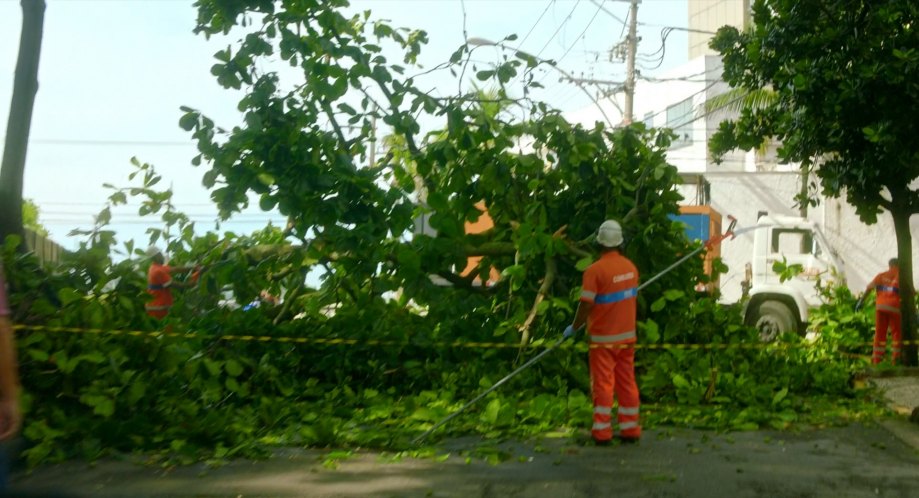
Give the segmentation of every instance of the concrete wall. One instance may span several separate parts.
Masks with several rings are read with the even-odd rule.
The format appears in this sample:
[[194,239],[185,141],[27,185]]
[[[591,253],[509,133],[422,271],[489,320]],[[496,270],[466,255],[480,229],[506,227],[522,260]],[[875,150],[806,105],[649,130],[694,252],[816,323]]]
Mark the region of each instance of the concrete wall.
[[[853,291],[860,292],[875,274],[887,268],[887,259],[896,256],[896,238],[890,214],[881,214],[877,224],[869,226],[860,221],[853,208],[842,199],[823,199],[819,206],[810,208],[808,218],[818,224],[832,247],[837,251],[845,266],[847,284]],[[710,184],[711,206],[725,217],[722,225],[727,226],[727,214],[737,218],[739,227],[755,225],[758,211],[766,211],[772,214],[798,216],[800,211],[794,204],[794,197],[799,189],[799,174],[792,172],[725,173],[709,172],[704,175]],[[740,297],[745,263],[749,261],[753,246],[753,233],[749,232],[722,244],[722,258],[732,271],[722,277],[720,283],[724,302],[736,302]],[[696,187],[687,185],[680,188],[686,199],[696,198]],[[914,217],[911,223],[913,235],[919,234],[919,218]],[[913,261],[919,261],[919,253],[915,240],[913,246]]]
[[698,31],[716,32],[719,28],[725,25],[731,25],[741,29],[748,25],[750,21],[750,0],[688,0],[688,19],[689,29],[698,30],[689,32],[688,43],[688,53],[690,59],[703,55],[711,55],[715,53],[707,47],[712,35]]

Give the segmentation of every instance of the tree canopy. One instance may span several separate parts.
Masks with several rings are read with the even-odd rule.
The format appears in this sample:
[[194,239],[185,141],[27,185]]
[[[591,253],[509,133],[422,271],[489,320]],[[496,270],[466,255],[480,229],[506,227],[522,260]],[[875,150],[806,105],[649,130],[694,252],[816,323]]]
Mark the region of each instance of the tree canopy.
[[[435,98],[417,87],[415,59],[427,35],[370,20],[369,14],[343,17],[344,0],[198,1],[201,33],[240,32],[243,40],[217,53],[212,73],[227,87],[243,88],[244,124],[227,130],[189,107],[178,123],[197,137],[204,180],[225,217],[253,201],[288,216],[287,227],[268,227],[250,235],[198,233],[189,217],[176,209],[153,166],[134,159],[128,187],[106,186],[112,193],[80,244],[47,273],[33,255],[16,252],[17,236],[1,245],[19,337],[22,381],[29,400],[25,430],[29,465],[76,456],[94,459],[114,451],[153,452],[152,458],[185,463],[267,455],[277,445],[408,450],[410,441],[509,370],[535,347],[517,351],[519,342],[557,336],[572,317],[581,271],[592,259],[591,236],[604,218],[620,218],[628,234],[625,249],[646,280],[691,249],[680,225],[667,218],[677,210],[676,171],[664,158],[672,135],[635,125],[616,130],[572,126],[556,111],[506,89],[512,78],[527,81],[540,61],[515,53],[494,66],[477,68],[466,45],[436,70],[453,71],[461,82],[472,76],[486,88]],[[823,331],[815,344],[793,335],[762,345],[737,312],[691,292],[701,274],[702,258],[693,258],[639,293],[639,384],[647,402],[642,423],[735,429],[833,423],[878,411],[849,389],[868,318],[850,312],[854,301],[846,289],[824,289],[836,299],[811,317]],[[482,435],[484,442],[582,427],[591,420],[585,343],[572,341],[513,381],[514,389],[492,393],[480,412],[464,412],[448,430]],[[164,322],[145,315],[148,257],[129,240],[120,247],[110,224],[114,207],[126,205],[131,198],[141,216],[159,216],[147,231],[178,264],[197,263],[207,266],[197,283],[181,291]],[[284,297],[280,306],[240,307],[265,291]],[[482,216],[484,206],[495,227],[469,234],[465,224]],[[493,285],[476,285],[476,274],[486,281],[493,266],[503,274]],[[308,288],[306,274],[323,269],[321,287]],[[402,50],[401,64],[389,63],[384,46]],[[435,233],[412,230],[420,216],[428,218]],[[470,256],[480,257],[475,273],[464,273]],[[270,70],[278,57],[296,70]],[[448,280],[451,286],[434,285],[431,274]],[[434,455],[427,448],[406,455]],[[370,150],[386,145],[379,159]]]
[[913,117],[919,109],[919,88],[914,82],[919,66],[919,4],[903,1],[834,0],[823,2],[800,2],[792,0],[757,0],[753,6],[753,26],[742,32],[732,27],[723,27],[710,44],[724,57],[724,79],[733,86],[753,90],[769,87],[776,95],[765,107],[745,109],[737,120],[723,123],[711,144],[716,155],[734,148],[751,149],[771,136],[781,141],[780,158],[813,166],[826,196],[845,196],[865,223],[874,223],[883,210],[891,213],[896,230],[901,272],[900,292],[904,302],[906,339],[914,339],[914,285],[912,279],[912,242],[908,218],[919,211],[919,192],[914,187],[919,171],[919,144],[913,135]]
[[[677,171],[664,160],[670,134],[637,126],[623,129],[585,128],[568,123],[558,112],[522,96],[511,96],[507,84],[518,77],[532,84],[532,70],[543,62],[519,52],[490,67],[479,67],[468,59],[475,48],[461,45],[448,62],[427,71],[452,71],[461,81],[471,77],[491,90],[483,95],[476,87],[449,97],[434,97],[415,84],[422,70],[414,63],[427,37],[425,32],[395,29],[365,13],[347,17],[341,12],[346,2],[222,2],[200,0],[197,31],[206,35],[242,30],[245,34],[239,44],[218,52],[212,72],[226,88],[247,88],[239,104],[246,124],[227,131],[190,106],[179,123],[198,139],[200,154],[193,162],[207,166],[204,181],[225,217],[244,207],[254,195],[263,209],[276,209],[289,218],[288,234],[301,240],[310,260],[325,268],[326,286],[320,296],[329,303],[364,304],[394,291],[425,306],[443,302],[429,276],[438,275],[457,289],[489,300],[509,318],[506,326],[526,328],[551,307],[570,313],[570,293],[579,283],[579,271],[590,261],[590,236],[605,218],[622,219],[631,240],[628,251],[644,271],[665,267],[689,246],[679,227],[667,217],[678,210]],[[659,288],[689,289],[701,274],[695,261],[664,279]],[[481,234],[466,234],[465,225],[483,216],[483,205],[496,226]],[[371,143],[379,142],[377,124],[386,131],[388,147],[380,158],[369,157]],[[476,285],[496,266],[507,277],[494,287]],[[264,62],[277,57],[297,70],[294,78]],[[426,214],[436,234],[412,232],[416,220]],[[468,257],[482,256],[477,271],[462,275]],[[403,55],[396,64],[384,55],[396,49]],[[520,119],[518,110],[526,110],[529,119]]]

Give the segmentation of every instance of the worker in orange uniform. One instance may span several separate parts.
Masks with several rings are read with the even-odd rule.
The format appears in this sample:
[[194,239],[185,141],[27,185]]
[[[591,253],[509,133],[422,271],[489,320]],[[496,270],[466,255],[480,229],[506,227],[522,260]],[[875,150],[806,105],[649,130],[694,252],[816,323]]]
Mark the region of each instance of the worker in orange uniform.
[[896,364],[901,352],[901,318],[899,288],[899,267],[897,258],[891,258],[889,262],[889,267],[887,271],[879,273],[868,285],[865,292],[856,305],[856,311],[860,310],[865,297],[871,290],[876,290],[876,313],[875,336],[873,346],[872,364],[879,364],[886,355],[887,332],[889,327],[893,341],[892,354],[892,364]]
[[166,264],[165,258],[161,250],[156,247],[150,247],[147,251],[147,255],[153,260],[148,271],[148,285],[147,292],[153,297],[145,306],[148,315],[161,320],[166,317],[173,304],[172,288],[181,288],[188,287],[194,283],[195,277],[193,276],[191,284],[174,281],[171,276],[175,273],[182,273],[192,271],[199,272],[196,267],[172,267]]
[[570,337],[586,323],[590,342],[589,361],[594,409],[592,435],[598,445],[608,444],[613,438],[612,413],[614,394],[618,401],[617,417],[619,428],[619,439],[624,442],[635,442],[642,436],[639,421],[639,393],[634,374],[634,360],[636,336],[636,299],[639,276],[636,266],[619,251],[623,239],[621,226],[615,220],[607,220],[599,227],[596,238],[602,252],[600,258],[586,269],[583,275],[582,288],[579,305],[574,322],[565,329],[564,338]]

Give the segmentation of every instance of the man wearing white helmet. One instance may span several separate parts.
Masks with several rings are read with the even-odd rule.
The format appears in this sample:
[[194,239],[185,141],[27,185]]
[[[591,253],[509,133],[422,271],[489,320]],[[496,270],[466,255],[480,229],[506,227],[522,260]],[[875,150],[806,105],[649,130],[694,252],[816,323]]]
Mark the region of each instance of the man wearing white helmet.
[[159,248],[152,246],[145,252],[152,262],[148,272],[148,293],[153,298],[144,306],[149,316],[159,319],[165,318],[173,304],[172,288],[188,287],[188,284],[173,281],[172,273],[181,273],[195,270],[195,267],[171,267],[166,264],[164,255]]
[[614,394],[618,401],[617,416],[621,442],[635,442],[640,438],[641,430],[639,423],[639,395],[634,372],[634,344],[636,340],[636,299],[639,276],[636,266],[620,252],[619,248],[623,241],[622,228],[615,220],[607,220],[599,227],[596,238],[602,253],[599,259],[587,268],[583,275],[581,297],[574,322],[565,329],[564,336],[569,337],[586,324],[590,342],[589,361],[594,409],[592,435],[598,445],[608,444],[613,437],[612,414]]

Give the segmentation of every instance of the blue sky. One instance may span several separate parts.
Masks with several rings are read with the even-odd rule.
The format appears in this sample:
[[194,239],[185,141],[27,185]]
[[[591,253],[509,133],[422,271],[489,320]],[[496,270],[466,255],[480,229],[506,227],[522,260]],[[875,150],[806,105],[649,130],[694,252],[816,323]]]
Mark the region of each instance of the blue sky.
[[[53,237],[67,247],[75,247],[76,241],[65,234],[79,226],[88,226],[108,195],[101,183],[126,185],[132,155],[155,166],[173,188],[177,207],[199,221],[199,228],[210,228],[216,213],[200,180],[205,170],[189,165],[196,150],[188,134],[177,126],[181,104],[200,109],[224,127],[239,122],[236,104],[242,94],[220,88],[209,73],[213,53],[237,38],[233,36],[209,40],[191,34],[196,14],[190,0],[48,0],[37,95],[26,168],[24,195],[37,201],[42,211],[41,219]],[[446,59],[464,40],[464,27],[467,35],[496,41],[516,32],[521,49],[542,58],[558,60],[559,67],[576,76],[607,80],[622,80],[626,65],[609,61],[608,50],[621,39],[623,25],[612,16],[627,19],[627,2],[605,0],[602,11],[592,0],[356,0],[351,3],[355,11],[372,10],[374,18],[387,18],[395,25],[427,30],[431,44],[422,52],[421,63],[428,68]],[[5,133],[21,26],[21,8],[18,0],[0,0],[0,136]],[[639,10],[641,44],[638,53],[653,53],[661,47],[661,26],[687,26],[687,0],[642,0]],[[582,91],[548,71],[541,82],[547,88],[535,96],[563,110],[575,110],[591,104]],[[641,70],[644,76],[654,76],[686,61],[686,34],[676,30],[667,38],[665,58],[659,68]],[[116,212],[113,224],[121,238],[135,238],[140,246],[146,243],[143,224],[131,210]],[[235,217],[223,227],[238,232],[250,231],[279,216],[254,210]],[[457,82],[445,77],[429,80],[433,91],[443,94],[456,92]],[[474,58],[487,62],[502,56],[499,48],[481,47]]]

